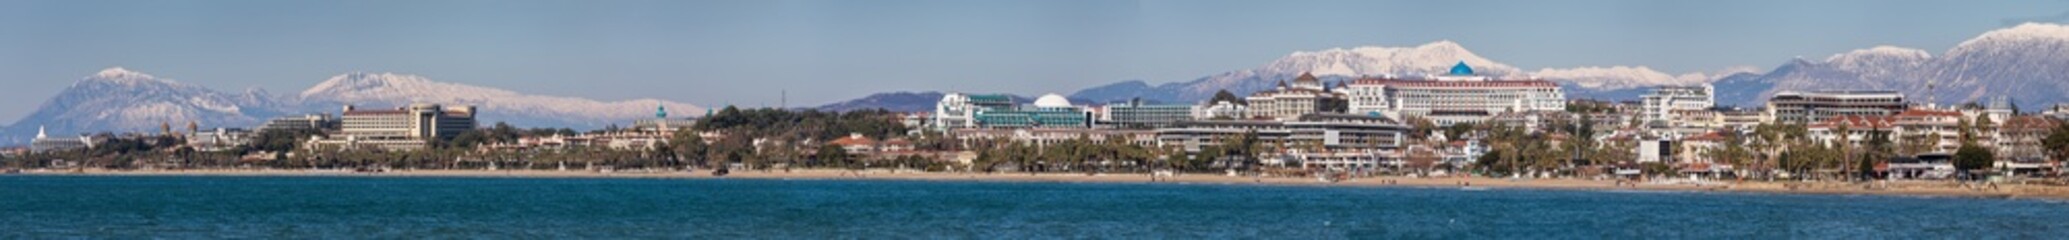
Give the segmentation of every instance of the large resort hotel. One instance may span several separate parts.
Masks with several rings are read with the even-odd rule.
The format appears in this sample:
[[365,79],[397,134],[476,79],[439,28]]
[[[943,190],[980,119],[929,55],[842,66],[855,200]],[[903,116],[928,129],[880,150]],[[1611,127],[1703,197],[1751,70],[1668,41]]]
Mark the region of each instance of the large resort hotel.
[[1351,81],[1347,86],[1351,113],[1360,114],[1381,114],[1390,118],[1419,117],[1425,118],[1439,125],[1450,125],[1460,123],[1475,123],[1485,121],[1500,113],[1544,111],[1563,111],[1565,107],[1565,97],[1557,84],[1543,79],[1525,79],[1511,80],[1479,75],[1469,66],[1462,61],[1452,67],[1448,74],[1427,79],[1403,79],[1390,76],[1364,78]]

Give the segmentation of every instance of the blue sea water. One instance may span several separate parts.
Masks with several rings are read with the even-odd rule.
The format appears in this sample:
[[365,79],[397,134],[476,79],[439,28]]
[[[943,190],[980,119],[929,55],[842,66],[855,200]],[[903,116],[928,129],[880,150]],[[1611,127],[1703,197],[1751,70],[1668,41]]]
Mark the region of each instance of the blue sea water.
[[251,238],[274,239],[341,238],[689,238],[701,239],[954,238],[1175,238],[1360,239],[1383,238],[1653,238],[1754,239],[1781,238],[2069,238],[2069,204],[2035,200],[1725,193],[1572,191],[1504,189],[1465,191],[1459,189],[1161,184],[691,179],[398,178],[394,177],[148,177],[0,175],[0,239],[93,238]]

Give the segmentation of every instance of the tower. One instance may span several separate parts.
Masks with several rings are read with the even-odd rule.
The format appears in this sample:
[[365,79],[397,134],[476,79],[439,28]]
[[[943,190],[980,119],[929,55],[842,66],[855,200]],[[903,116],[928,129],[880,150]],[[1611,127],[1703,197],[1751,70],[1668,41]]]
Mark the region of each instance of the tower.
[[657,104],[656,117],[656,127],[655,132],[662,133],[666,133],[670,132],[668,124],[667,113],[664,105]]
[[192,121],[191,120],[187,126],[188,134],[194,134],[199,133],[198,130],[198,122]]
[[43,126],[39,126],[38,131],[38,132],[35,138],[38,139],[43,139],[47,138],[47,135],[45,131],[45,127]]
[[655,114],[656,118],[665,119],[667,118],[667,114],[666,110],[665,105],[657,104],[657,109]]

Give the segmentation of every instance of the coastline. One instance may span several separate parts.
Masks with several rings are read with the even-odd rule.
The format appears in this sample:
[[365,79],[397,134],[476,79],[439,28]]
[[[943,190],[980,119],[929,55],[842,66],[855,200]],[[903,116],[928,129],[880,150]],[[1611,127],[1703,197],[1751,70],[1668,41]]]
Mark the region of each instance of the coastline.
[[1505,188],[1595,191],[1660,191],[1834,195],[1865,195],[2069,200],[2069,187],[2025,184],[1998,184],[1995,189],[1973,189],[1948,181],[1893,181],[1875,184],[1881,188],[1869,189],[1864,184],[1841,182],[1745,182],[1735,183],[1723,181],[1696,183],[1619,182],[1614,180],[1555,179],[1512,179],[1469,177],[1418,178],[1397,176],[1358,178],[1331,183],[1303,177],[1236,177],[1214,174],[1186,174],[1158,177],[1153,181],[1151,175],[1140,173],[1113,174],[1055,173],[976,173],[897,171],[877,169],[859,171],[812,169],[733,172],[726,176],[711,176],[708,171],[623,172],[532,170],[394,170],[383,172],[357,172],[342,170],[277,169],[124,170],[89,170],[79,171],[23,171],[19,175],[44,176],[269,176],[292,177],[485,177],[508,178],[641,178],[664,179],[718,179],[885,180],[1012,182],[1099,183],[1273,185],[1285,186],[1454,188],[1472,190]]

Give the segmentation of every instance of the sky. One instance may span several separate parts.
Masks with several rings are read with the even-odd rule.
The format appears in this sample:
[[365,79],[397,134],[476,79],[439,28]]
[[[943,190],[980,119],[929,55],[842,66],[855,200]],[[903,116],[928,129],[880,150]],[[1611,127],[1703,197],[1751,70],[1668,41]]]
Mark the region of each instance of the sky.
[[1687,1],[1597,0],[1565,1],[1232,1],[1210,0],[1138,1],[1099,0],[995,1],[830,0],[826,1],[532,1],[365,0],[361,1],[231,0],[185,1],[13,0],[0,4],[0,124],[20,118],[82,77],[115,66],[230,92],[256,87],[292,96],[331,76],[357,71],[415,74],[439,81],[494,87],[528,93],[610,100],[660,98],[708,106],[812,106],[888,91],[948,91],[1028,94],[1061,93],[1126,80],[1144,80],[1153,84],[1188,81],[1212,74],[1260,66],[1292,52],[1363,46],[1412,46],[1440,40],[1453,40],[1484,57],[1525,69],[1623,65],[1646,66],[1670,73],[1705,72],[1747,67],[1768,70],[1794,57],[1814,58],[1883,44],[1939,52],[1978,34],[2022,22],[2069,22],[2069,1],[1880,1],[1858,0]]

